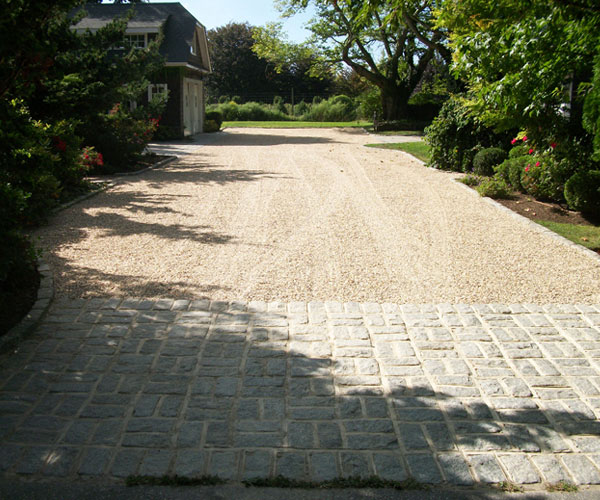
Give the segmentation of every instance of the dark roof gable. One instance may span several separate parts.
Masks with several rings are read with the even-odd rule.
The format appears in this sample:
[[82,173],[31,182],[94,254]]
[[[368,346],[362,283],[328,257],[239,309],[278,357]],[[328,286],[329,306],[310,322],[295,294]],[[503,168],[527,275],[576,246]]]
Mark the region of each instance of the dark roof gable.
[[[134,9],[134,15],[128,23],[128,32],[157,32],[162,29],[164,39],[159,51],[166,59],[167,63],[188,64],[201,70],[210,71],[210,65],[206,43],[206,31],[203,25],[196,20],[192,14],[179,3],[139,3],[134,5],[126,4],[100,4],[90,3],[83,7],[88,14],[73,27],[78,31],[96,30],[107,24],[113,19],[125,16],[130,9]],[[196,55],[192,54],[190,48],[195,41],[195,32],[199,32],[200,52]]]

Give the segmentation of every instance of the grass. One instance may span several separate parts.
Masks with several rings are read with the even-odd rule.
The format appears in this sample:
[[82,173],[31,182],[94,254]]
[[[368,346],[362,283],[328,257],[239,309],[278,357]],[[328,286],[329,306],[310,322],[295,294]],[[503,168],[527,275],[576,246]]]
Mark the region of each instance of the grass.
[[372,122],[363,121],[343,122],[316,122],[294,121],[224,121],[221,128],[233,127],[250,128],[363,128],[372,126]]
[[556,483],[547,485],[546,489],[550,492],[576,492],[579,490],[578,486],[571,483],[567,481],[562,480]]
[[429,154],[429,145],[422,141],[414,141],[416,142],[396,143],[368,144],[367,143],[367,147],[372,147],[377,148],[397,150],[403,151],[412,155],[424,162],[428,162],[430,157]]
[[564,223],[560,223],[548,221],[536,221],[541,225],[576,243],[584,246],[592,250],[600,250],[600,226],[577,225]]
[[424,132],[420,130],[399,130],[383,131],[375,132],[372,127],[367,130],[370,132],[377,135],[392,136],[400,135],[401,136],[423,136]]
[[512,493],[516,493],[523,492],[524,488],[518,485],[508,481],[503,481],[498,484],[499,489],[505,492]]

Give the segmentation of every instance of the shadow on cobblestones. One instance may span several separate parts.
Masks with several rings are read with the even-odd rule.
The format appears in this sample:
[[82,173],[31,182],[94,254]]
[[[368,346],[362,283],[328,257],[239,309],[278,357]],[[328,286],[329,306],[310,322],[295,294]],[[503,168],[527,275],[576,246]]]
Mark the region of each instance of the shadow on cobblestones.
[[[127,299],[59,301],[33,337],[11,356],[0,358],[0,469],[9,475],[76,477],[179,474],[183,476],[216,475],[232,480],[279,475],[318,482],[341,476],[376,476],[399,481],[411,476],[424,483],[466,485],[507,481],[524,484],[565,480],[583,484],[598,484],[599,421],[578,393],[570,375],[597,382],[598,373],[584,357],[572,365],[578,370],[557,373],[562,360],[531,352],[539,349],[531,330],[514,326],[494,327],[503,315],[471,312],[480,322],[479,327],[449,326],[444,313],[412,313],[370,304],[279,304]],[[600,337],[598,330],[582,324],[580,333]],[[577,343],[555,336],[553,343],[563,343],[563,351]]]

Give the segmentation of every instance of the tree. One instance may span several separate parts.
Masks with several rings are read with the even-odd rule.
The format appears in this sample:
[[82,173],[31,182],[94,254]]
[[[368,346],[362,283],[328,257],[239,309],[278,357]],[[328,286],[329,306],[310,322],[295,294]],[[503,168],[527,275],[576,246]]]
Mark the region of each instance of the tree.
[[532,0],[525,4],[516,0],[444,0],[438,14],[438,23],[449,30],[454,56],[456,74],[467,82],[471,97],[470,107],[488,123],[502,130],[514,127],[528,129],[529,135],[542,135],[558,139],[559,135],[583,136],[584,132],[582,126],[583,101],[590,88],[594,58],[600,43],[600,8],[595,0]]
[[246,95],[265,90],[268,61],[262,59],[251,50],[254,43],[252,36],[252,26],[248,23],[230,23],[226,25],[209,31],[208,36],[209,49],[213,72],[208,79],[207,85],[212,95]]
[[[284,16],[290,16],[312,4],[317,9],[317,16],[308,26],[313,34],[313,42],[322,56],[320,61],[323,66],[344,62],[359,75],[380,89],[384,118],[390,120],[406,116],[408,101],[427,69],[436,57],[448,63],[451,54],[444,43],[444,31],[434,27],[432,9],[436,4],[435,0],[280,0]],[[382,51],[382,57],[377,56]]]
[[[298,93],[324,93],[331,83],[331,78],[318,78],[310,75],[310,68],[312,64],[311,54],[296,54],[293,58],[293,63],[270,60],[263,57],[261,53],[254,50],[257,33],[263,33],[263,28],[256,28],[246,23],[230,23],[208,32],[209,49],[214,72],[209,76],[208,83],[209,90],[214,96],[227,95],[249,96],[267,93],[289,93],[292,88]],[[284,34],[278,34],[280,40]]]

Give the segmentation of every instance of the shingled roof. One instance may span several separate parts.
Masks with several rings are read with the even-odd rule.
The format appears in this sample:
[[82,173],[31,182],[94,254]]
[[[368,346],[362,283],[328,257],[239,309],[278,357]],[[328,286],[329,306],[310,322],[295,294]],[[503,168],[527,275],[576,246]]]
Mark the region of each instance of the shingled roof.
[[[123,17],[133,8],[135,14],[128,22],[127,33],[156,33],[162,30],[164,38],[159,51],[166,59],[168,65],[189,65],[204,71],[210,71],[210,65],[207,48],[205,44],[205,27],[197,21],[193,15],[179,3],[139,3],[134,5],[126,4],[97,4],[86,4],[83,8],[87,15],[72,27],[79,32],[89,30],[94,31],[106,25],[116,18]],[[201,35],[199,55],[192,54],[190,48],[194,42],[194,37],[199,27]]]

